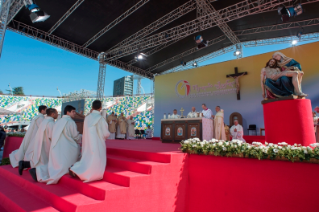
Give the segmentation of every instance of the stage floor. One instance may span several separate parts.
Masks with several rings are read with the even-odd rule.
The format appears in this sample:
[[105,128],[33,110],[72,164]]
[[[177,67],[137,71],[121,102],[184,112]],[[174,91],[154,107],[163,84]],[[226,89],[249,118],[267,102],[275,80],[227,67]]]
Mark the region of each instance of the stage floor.
[[134,140],[107,140],[106,143],[107,148],[112,148],[123,149],[139,151],[151,152],[158,153],[182,153],[179,149],[181,145],[179,144],[162,143],[160,140],[144,139],[138,139]]

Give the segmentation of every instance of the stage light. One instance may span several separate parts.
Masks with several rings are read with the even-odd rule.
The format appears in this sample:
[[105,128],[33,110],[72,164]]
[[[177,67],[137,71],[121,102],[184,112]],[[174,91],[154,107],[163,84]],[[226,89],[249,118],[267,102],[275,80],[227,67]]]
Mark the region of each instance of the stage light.
[[30,18],[33,23],[40,22],[44,22],[46,20],[51,16],[49,15],[43,11],[41,10],[39,6],[35,4],[30,4],[32,5],[27,5],[25,6],[29,9],[30,13],[31,11]]
[[136,57],[135,55],[135,60],[138,61],[140,61],[146,59],[146,55],[143,53],[139,53],[139,55],[138,53]]
[[297,40],[293,40],[292,43],[292,45],[295,45],[299,42]]
[[187,63],[183,61],[181,61],[181,65],[184,66],[186,66]]
[[300,40],[303,33],[303,28],[301,27],[297,33],[296,36],[296,38],[297,36]]
[[297,16],[303,13],[303,10],[301,4],[297,4],[291,7],[287,7],[287,8],[284,6],[278,7],[278,14],[281,15],[281,18],[283,22],[287,22],[290,18],[291,17]]
[[241,53],[238,49],[235,53],[236,56],[240,55]]
[[198,50],[199,49],[203,48],[207,46],[207,41],[203,39],[204,38],[200,35],[199,35],[194,38],[197,45]]
[[196,66],[197,68],[198,64],[195,60],[194,63],[192,64],[195,68]]

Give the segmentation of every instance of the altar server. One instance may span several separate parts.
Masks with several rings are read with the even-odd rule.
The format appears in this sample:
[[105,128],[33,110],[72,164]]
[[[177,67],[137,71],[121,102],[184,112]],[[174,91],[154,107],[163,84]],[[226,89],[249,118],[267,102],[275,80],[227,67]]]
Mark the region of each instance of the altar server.
[[75,163],[79,159],[80,151],[79,143],[81,142],[81,136],[78,131],[75,123],[73,119],[76,113],[74,107],[70,105],[67,105],[64,110],[64,114],[62,118],[56,122],[53,128],[52,139],[49,156],[48,169],[49,174],[49,178],[43,181],[47,183],[47,185],[52,184],[56,184],[62,176],[68,173],[69,167]]
[[95,100],[92,104],[93,112],[85,118],[84,123],[82,145],[82,157],[80,161],[75,163],[70,169],[70,175],[74,177],[78,177],[85,182],[89,182],[102,179],[105,170],[106,164],[106,147],[105,140],[109,137],[108,124],[101,115],[100,112],[102,108],[102,104],[100,100]]
[[117,118],[115,116],[113,111],[110,116],[109,114],[108,118],[107,116],[108,129],[110,133],[110,137],[109,135],[108,139],[115,139],[116,127]]
[[126,118],[125,118],[123,113],[122,112],[118,118],[117,123],[118,123],[117,130],[117,138],[122,139],[124,139],[127,131],[126,127],[127,125]]
[[220,106],[216,106],[215,111],[216,109],[216,115],[214,117],[214,126],[215,132],[214,130],[215,139],[220,140],[226,140],[226,136],[224,126],[224,112],[221,108],[220,110]]
[[170,118],[173,119],[179,119],[180,117],[181,116],[177,114],[177,110],[175,109],[174,108],[173,113]]
[[244,133],[243,128],[238,122],[238,120],[234,120],[234,125],[231,127],[230,132],[232,136],[232,140],[240,140],[244,142],[246,142],[243,137]]
[[135,126],[135,121],[133,120],[133,116],[131,116],[129,120],[127,120],[128,129],[127,134],[127,139],[130,140],[134,139],[135,137],[135,128],[134,130]]
[[49,153],[51,144],[53,127],[55,123],[54,119],[57,119],[58,115],[58,113],[56,109],[52,108],[48,108],[46,111],[47,116],[45,118],[42,122],[37,132],[34,142],[35,147],[34,148],[32,160],[30,161],[32,169],[29,170],[29,172],[35,181],[37,181],[42,182],[43,180],[48,178],[48,171],[47,167],[49,159]]
[[[19,167],[19,172],[21,176],[22,174],[22,170],[25,168],[30,168],[30,163],[24,163],[23,160],[28,161],[30,161],[32,154],[30,154],[33,150],[33,142],[39,127],[41,123],[44,119],[44,114],[46,114],[46,111],[47,107],[43,105],[40,105],[38,109],[39,113],[40,114],[35,117],[34,117],[30,124],[26,134],[19,148],[19,149],[13,151],[9,156],[10,162],[13,168],[20,166]],[[30,151],[27,152],[29,146],[31,146]]]
[[151,139],[152,137],[152,132],[153,134],[152,128],[151,130],[149,125],[145,132],[146,133],[146,137],[147,139]]
[[196,118],[197,116],[196,108],[194,107],[193,106],[191,112],[188,113],[187,118]]
[[203,117],[210,119],[213,119],[214,117],[213,112],[209,109],[208,108],[206,105],[207,104],[202,104],[202,108],[203,110],[202,111]]

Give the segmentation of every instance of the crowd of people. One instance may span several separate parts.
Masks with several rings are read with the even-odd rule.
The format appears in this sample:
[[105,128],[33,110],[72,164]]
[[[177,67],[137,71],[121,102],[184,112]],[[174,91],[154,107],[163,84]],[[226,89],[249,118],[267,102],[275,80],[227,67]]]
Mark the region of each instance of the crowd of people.
[[[224,122],[224,111],[218,106],[215,107],[216,114],[214,116],[212,110],[207,107],[206,104],[202,104],[202,112],[196,111],[196,107],[192,107],[190,112],[188,113],[187,118],[191,118],[202,117],[210,119],[212,119],[214,128],[213,130],[214,138],[220,140],[230,140],[230,135],[233,139],[240,140],[246,142],[243,137],[244,136],[244,132],[243,127],[239,124],[238,120],[234,120],[233,126],[230,129]],[[181,116],[177,114],[177,110],[175,108],[172,115],[168,118],[174,119],[178,119],[182,117]]]
[[76,123],[73,119],[76,114],[75,108],[68,104],[64,109],[64,115],[59,120],[55,121],[58,117],[58,113],[56,109],[47,107],[43,105],[39,107],[39,114],[31,122],[20,147],[9,155],[10,162],[13,168],[18,167],[19,174],[22,175],[25,169],[30,168],[29,172],[33,179],[38,182],[49,184],[56,184],[63,175],[69,173],[72,177],[76,177],[85,182],[89,182],[102,179],[106,164],[106,146],[105,141],[118,130],[118,137],[123,138],[127,135],[126,130],[128,128],[128,136],[131,138],[135,136],[131,133],[134,128],[134,123],[131,118],[127,121],[122,113],[117,119],[113,112],[109,117],[102,116],[101,112],[102,108],[102,102],[96,99],[92,104],[92,111],[84,118],[83,135],[78,132]]

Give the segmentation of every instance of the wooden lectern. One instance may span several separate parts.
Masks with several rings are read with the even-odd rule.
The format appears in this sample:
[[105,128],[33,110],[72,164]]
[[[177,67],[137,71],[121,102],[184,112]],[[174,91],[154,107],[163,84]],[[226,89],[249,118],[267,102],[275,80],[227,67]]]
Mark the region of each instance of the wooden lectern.
[[74,118],[73,119],[75,122],[77,126],[77,130],[78,130],[80,134],[83,134],[83,127],[84,123],[85,115],[83,115],[81,114],[76,112],[76,114]]

